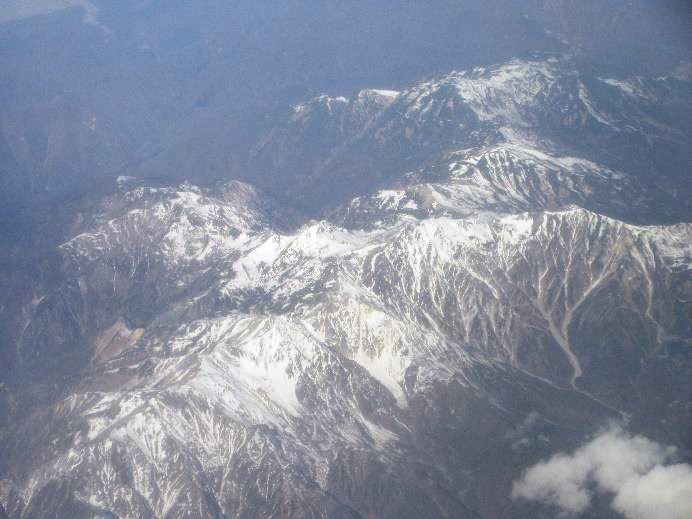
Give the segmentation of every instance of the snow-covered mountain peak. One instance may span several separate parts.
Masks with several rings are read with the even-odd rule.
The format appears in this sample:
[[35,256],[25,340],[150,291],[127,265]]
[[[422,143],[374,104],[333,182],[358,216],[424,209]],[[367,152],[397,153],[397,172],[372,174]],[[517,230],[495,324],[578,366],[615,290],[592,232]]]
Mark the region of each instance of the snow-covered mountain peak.
[[514,60],[504,64],[487,68],[478,68],[468,71],[458,71],[421,84],[406,92],[403,97],[416,109],[424,111],[428,109],[423,101],[444,92],[449,104],[455,101],[449,96],[453,93],[458,99],[472,110],[481,121],[492,121],[504,124],[524,125],[526,116],[525,111],[533,107],[546,96],[550,94],[557,82],[565,80],[565,74],[554,63],[547,61],[530,61]]
[[349,102],[349,99],[343,96],[339,96],[333,97],[326,94],[322,94],[304,103],[297,104],[292,106],[293,113],[292,118],[295,122],[304,119],[313,115],[317,112],[325,112],[329,115],[333,115],[335,110],[342,111]]
[[140,187],[105,201],[98,212],[80,233],[61,247],[71,256],[85,255],[95,261],[99,254],[126,253],[140,259],[142,254],[148,254],[150,259],[181,265],[204,264],[230,254],[237,247],[236,239],[241,233],[256,232],[268,226],[271,220],[271,207],[253,187],[237,182],[222,186],[212,194],[188,183],[174,188],[160,188]]

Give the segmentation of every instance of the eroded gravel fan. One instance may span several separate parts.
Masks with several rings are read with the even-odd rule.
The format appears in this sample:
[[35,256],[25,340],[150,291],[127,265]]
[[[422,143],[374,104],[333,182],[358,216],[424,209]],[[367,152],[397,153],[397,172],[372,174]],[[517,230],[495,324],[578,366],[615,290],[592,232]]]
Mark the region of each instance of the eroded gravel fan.
[[[236,181],[205,189],[188,184],[163,188],[125,186],[81,217],[62,247],[61,285],[31,302],[17,347],[21,359],[42,359],[46,337],[59,328],[84,341],[85,366],[65,397],[2,432],[13,447],[3,458],[0,510],[10,517],[294,518],[549,517],[551,512],[510,501],[511,485],[525,465],[581,438],[586,425],[623,417],[656,436],[665,422],[665,440],[689,448],[692,423],[692,224],[643,225],[653,213],[670,220],[687,207],[666,185],[653,189],[612,160],[604,166],[600,148],[587,155],[564,143],[576,134],[613,143],[623,131],[660,140],[681,138],[677,129],[655,124],[630,107],[635,98],[649,99],[658,83],[603,81],[600,88],[621,100],[602,109],[576,72],[551,59],[453,73],[402,92],[364,91],[352,100],[324,96],[297,107],[255,149],[265,171],[301,166],[308,174],[300,182],[342,182],[367,162],[366,172],[381,168],[369,191],[328,209],[325,217],[294,226],[295,218],[253,187]],[[311,157],[302,152],[321,131],[322,140]],[[632,122],[645,120],[661,131],[657,134]]]

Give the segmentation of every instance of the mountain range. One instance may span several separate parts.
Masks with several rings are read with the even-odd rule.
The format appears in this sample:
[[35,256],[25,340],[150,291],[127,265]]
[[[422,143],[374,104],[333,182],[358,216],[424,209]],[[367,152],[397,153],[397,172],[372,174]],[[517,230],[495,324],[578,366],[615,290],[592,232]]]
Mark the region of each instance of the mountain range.
[[[608,77],[580,66],[573,56],[552,53],[429,76],[393,91],[374,88],[318,95],[276,110],[241,163],[246,173],[234,179],[171,182],[120,174],[110,184],[60,208],[61,238],[28,270],[17,267],[25,258],[19,247],[6,256],[5,294],[0,311],[4,336],[0,412],[11,418],[0,426],[0,517],[303,518],[549,518],[556,510],[512,496],[512,486],[528,467],[555,453],[573,449],[602,426],[615,421],[658,442],[677,446],[682,462],[692,459],[692,191],[689,179],[692,94],[690,70],[681,66],[657,76]],[[603,500],[583,517],[620,517]]]

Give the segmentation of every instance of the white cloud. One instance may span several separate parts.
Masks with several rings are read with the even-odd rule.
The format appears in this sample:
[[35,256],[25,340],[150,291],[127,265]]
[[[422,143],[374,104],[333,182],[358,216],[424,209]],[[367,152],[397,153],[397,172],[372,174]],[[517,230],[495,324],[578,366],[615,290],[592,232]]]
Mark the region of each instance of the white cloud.
[[84,13],[83,18],[84,23],[96,24],[97,8],[88,0],[5,0],[0,3],[0,23],[12,21],[50,13],[68,8],[81,7]]
[[528,469],[520,480],[515,483],[512,494],[516,498],[522,498],[556,506],[565,514],[577,514],[585,511],[590,507],[593,490],[613,495],[612,507],[629,519],[692,519],[692,466],[686,464],[666,465],[675,454],[675,449],[663,446],[640,436],[631,437],[617,426],[613,426],[570,455],[559,454]]
[[613,508],[620,512],[628,518],[633,519],[648,519],[656,517],[663,519],[687,519],[692,518],[692,466],[685,464],[678,464],[670,466],[657,466],[645,475],[628,480],[618,492],[613,502]]

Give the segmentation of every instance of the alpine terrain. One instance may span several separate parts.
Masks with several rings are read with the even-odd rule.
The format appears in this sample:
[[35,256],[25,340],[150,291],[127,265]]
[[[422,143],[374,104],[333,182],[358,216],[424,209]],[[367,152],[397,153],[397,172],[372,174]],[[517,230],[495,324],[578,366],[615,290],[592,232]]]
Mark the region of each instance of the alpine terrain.
[[[523,499],[513,489],[526,470],[558,453],[574,450],[599,430],[613,423],[675,449],[676,463],[692,461],[692,183],[692,73],[684,64],[657,75],[607,75],[565,51],[435,72],[391,86],[338,90],[282,104],[256,129],[234,175],[173,180],[120,173],[79,198],[62,198],[34,234],[3,248],[0,311],[0,518],[181,518],[287,519],[554,518],[562,512],[547,500]],[[578,517],[624,518],[601,494]]]

